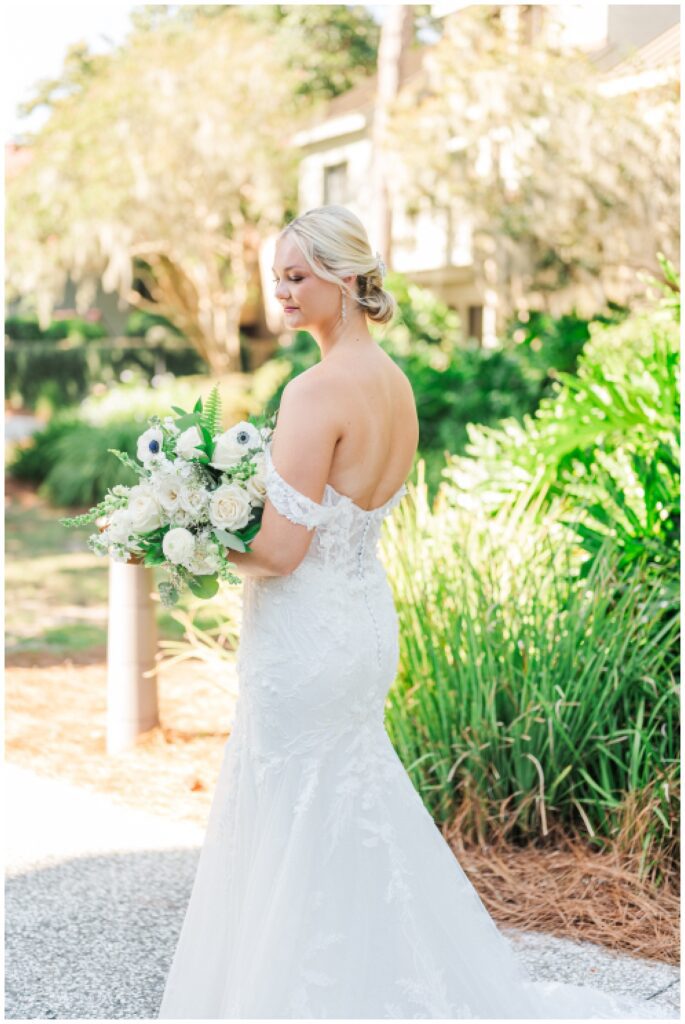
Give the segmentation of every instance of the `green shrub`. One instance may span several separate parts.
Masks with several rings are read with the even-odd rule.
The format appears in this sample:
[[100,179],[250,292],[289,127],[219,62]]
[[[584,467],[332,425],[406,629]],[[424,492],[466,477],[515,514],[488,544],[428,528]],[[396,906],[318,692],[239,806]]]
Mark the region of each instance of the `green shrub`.
[[[590,559],[594,557],[604,536],[616,537],[623,567],[645,560],[661,571],[665,590],[672,591],[679,554],[680,451],[679,446],[679,306],[671,294],[649,302],[618,324],[595,325],[579,360],[577,376],[561,373],[552,395],[542,400],[534,414],[524,416],[522,422],[510,418],[495,427],[471,424],[467,428],[469,438],[465,455],[450,456],[442,476],[446,501],[458,503],[467,499],[496,509],[507,495],[526,490],[539,502],[564,494],[571,515],[568,519]],[[670,264],[664,263],[666,273],[679,285]]]
[[670,304],[660,300],[634,312],[620,324],[592,324],[590,339],[579,360],[577,376],[560,372],[552,395],[544,399],[534,413],[523,417],[522,423],[511,418],[495,427],[470,424],[465,456],[454,458],[445,473],[446,481],[457,480],[461,489],[487,490],[496,504],[499,496],[537,480],[540,489],[552,494],[565,492],[573,477],[588,479],[599,452],[612,452],[625,447],[642,454],[650,454],[660,441],[671,447],[675,442],[679,418],[679,314]]
[[124,333],[128,336],[141,338],[146,337],[151,328],[163,328],[165,332],[185,339],[183,332],[174,324],[165,317],[142,310],[133,309],[128,315]]
[[15,316],[5,319],[5,334],[12,341],[36,341],[41,340],[54,342],[68,338],[82,341],[106,337],[107,331],[102,324],[89,321],[81,317],[71,317],[54,320],[44,329],[40,327],[36,317],[25,317]]
[[44,429],[34,434],[29,445],[18,450],[14,461],[9,468],[12,475],[41,484],[37,491],[55,506],[91,506],[100,501],[106,490],[118,483],[129,485],[137,483],[138,476],[107,451],[112,448],[127,452],[132,458],[136,456],[137,438],[146,428],[146,422],[121,421],[96,427],[71,415],[66,418],[55,417]]
[[74,432],[80,422],[76,412],[70,414],[53,417],[46,426],[33,434],[27,443],[16,449],[7,469],[14,478],[41,485],[55,463],[55,444],[62,438]]
[[440,824],[459,814],[461,834],[485,842],[502,833],[519,842],[540,838],[555,830],[580,834],[599,847],[618,843],[641,858],[642,870],[658,879],[676,855],[678,831],[678,673],[672,656],[678,641],[678,622],[663,605],[659,581],[642,566],[624,578],[615,545],[607,541],[584,580],[578,575],[580,556],[563,521],[566,499],[558,495],[540,510],[527,494],[504,496],[494,516],[480,505],[453,506],[444,497],[431,509],[422,473],[384,529],[381,543],[399,614],[400,669],[389,695],[387,722],[389,734],[423,799]]
[[5,380],[6,396],[32,409],[41,404],[47,404],[54,410],[77,404],[98,384],[113,385],[124,375],[139,372],[149,381],[157,374],[168,372],[178,376],[204,372],[207,366],[195,349],[189,346],[149,345],[142,343],[123,345],[107,341],[93,340],[64,348],[60,343],[23,341],[7,346],[5,353]]
[[591,335],[591,326],[596,323],[606,324],[619,323],[628,315],[629,310],[609,301],[607,314],[598,313],[590,319],[580,316],[575,310],[557,317],[545,311],[529,310],[524,317],[514,316],[508,322],[503,340],[504,350],[516,355],[529,378],[537,381],[540,387],[539,400],[549,391],[558,372],[575,373],[579,357]]
[[[46,328],[41,328],[36,316],[12,316],[5,319],[5,334],[12,341],[26,340],[31,341],[45,340],[56,341],[68,338],[79,340],[99,339],[107,337],[107,328],[100,322],[93,322],[82,317],[67,317],[53,320]],[[123,333],[128,337],[144,338],[152,327],[161,327],[170,334],[183,338],[183,333],[165,317],[133,308],[128,315]]]

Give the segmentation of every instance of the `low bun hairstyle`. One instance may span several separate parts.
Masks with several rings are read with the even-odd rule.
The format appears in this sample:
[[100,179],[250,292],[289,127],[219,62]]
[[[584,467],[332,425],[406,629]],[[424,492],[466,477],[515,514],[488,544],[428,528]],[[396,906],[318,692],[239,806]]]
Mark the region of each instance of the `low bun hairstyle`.
[[[394,296],[383,288],[383,277],[378,257],[371,249],[366,231],[360,219],[343,205],[331,204],[309,210],[290,221],[279,234],[279,239],[288,233],[293,234],[309,266],[316,275],[335,284],[360,306],[370,320],[380,323],[389,323],[398,308]],[[356,289],[350,289],[341,278],[352,274],[356,274]]]

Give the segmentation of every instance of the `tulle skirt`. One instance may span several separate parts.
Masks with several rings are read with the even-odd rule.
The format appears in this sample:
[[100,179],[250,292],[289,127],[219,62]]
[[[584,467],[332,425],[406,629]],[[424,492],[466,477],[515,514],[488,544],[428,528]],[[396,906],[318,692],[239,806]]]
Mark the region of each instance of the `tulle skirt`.
[[268,750],[254,731],[247,695],[240,693],[234,729],[227,742],[194,883],[158,1015],[160,1019],[325,1018],[459,1019],[664,1018],[650,1003],[611,996],[591,988],[556,982],[533,982],[520,967],[509,941],[498,929],[421,800],[396,753],[380,718],[360,715],[358,722],[306,750]]

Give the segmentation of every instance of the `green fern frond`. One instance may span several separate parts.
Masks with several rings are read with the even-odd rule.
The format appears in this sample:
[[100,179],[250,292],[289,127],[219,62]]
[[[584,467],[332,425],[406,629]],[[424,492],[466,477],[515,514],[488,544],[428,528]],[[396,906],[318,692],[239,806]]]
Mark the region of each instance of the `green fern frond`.
[[221,432],[222,408],[220,394],[219,396],[218,384],[215,384],[212,389],[205,403],[201,418],[201,423],[209,430],[212,437]]

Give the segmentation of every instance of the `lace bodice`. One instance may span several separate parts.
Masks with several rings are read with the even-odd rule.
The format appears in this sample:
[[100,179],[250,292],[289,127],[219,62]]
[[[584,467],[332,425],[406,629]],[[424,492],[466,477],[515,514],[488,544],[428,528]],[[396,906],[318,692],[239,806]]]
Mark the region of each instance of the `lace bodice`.
[[399,502],[407,489],[404,483],[382,506],[369,510],[363,509],[348,496],[340,493],[330,483],[326,484],[321,504],[298,491],[280,475],[273,463],[269,442],[265,450],[265,472],[267,497],[278,512],[294,522],[316,532],[303,562],[340,569],[361,578],[367,569],[377,562],[378,542],[383,519]]

